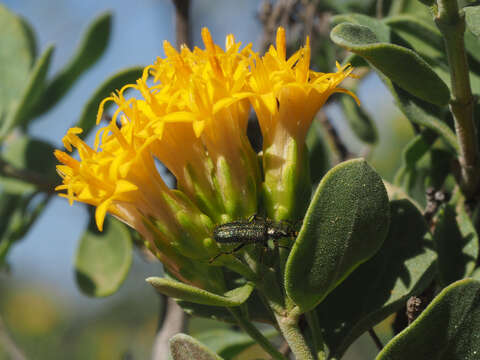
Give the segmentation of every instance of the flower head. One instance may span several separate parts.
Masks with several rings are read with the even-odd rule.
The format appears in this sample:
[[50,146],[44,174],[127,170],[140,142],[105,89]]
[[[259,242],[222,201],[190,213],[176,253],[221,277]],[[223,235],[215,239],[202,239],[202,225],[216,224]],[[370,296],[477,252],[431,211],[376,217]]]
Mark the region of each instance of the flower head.
[[[347,66],[332,74],[317,73],[309,69],[310,55],[309,42],[287,60],[284,29],[280,28],[277,34],[277,47],[271,47],[263,58],[251,50],[251,45],[242,48],[232,35],[227,36],[225,50],[214,44],[207,29],[201,30],[205,49],[182,47],[178,52],[168,42],[164,43],[165,58],[159,58],[144,70],[143,75],[135,84],[128,84],[100,104],[97,120],[99,125],[105,103],[111,100],[117,107],[110,122],[98,130],[93,148],[80,139],[81,129],[72,127],[62,141],[69,152],[78,149],[78,159],[58,149],[55,154],[60,163],[56,168],[64,181],[56,190],[65,190],[64,197],[96,206],[95,218],[98,228],[102,229],[106,214],[110,213],[138,231],[144,238],[148,247],[165,265],[168,271],[179,279],[199,283],[198,277],[211,271],[206,260],[219,253],[219,247],[212,239],[212,231],[215,224],[249,216],[259,211],[258,200],[263,190],[263,201],[268,215],[273,218],[288,218],[299,186],[309,186],[301,181],[305,176],[304,138],[314,115],[333,92],[348,92],[336,86],[352,71]],[[256,111],[264,138],[263,179],[258,159],[249,142],[246,133],[251,107]],[[177,180],[177,190],[169,189],[157,169],[157,161],[166,166]],[[127,98],[124,93],[129,89],[136,90],[141,96]]]

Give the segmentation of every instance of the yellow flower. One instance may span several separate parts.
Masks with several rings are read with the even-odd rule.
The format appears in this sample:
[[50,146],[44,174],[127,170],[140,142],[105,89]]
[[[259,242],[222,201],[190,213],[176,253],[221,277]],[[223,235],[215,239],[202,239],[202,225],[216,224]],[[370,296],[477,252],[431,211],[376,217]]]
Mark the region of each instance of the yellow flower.
[[347,93],[357,99],[355,95],[348,90],[336,87],[347,77],[351,75],[352,68],[348,65],[342,67],[337,63],[337,73],[321,73],[310,70],[310,61],[311,51],[308,37],[306,45],[287,59],[286,50],[285,30],[281,27],[277,29],[276,48],[272,46],[262,58],[254,55],[249,83],[250,91],[254,94],[250,99],[259,121],[263,137],[263,166],[265,177],[263,188],[267,214],[272,218],[278,220],[301,218],[310,197],[310,184],[307,153],[305,143],[305,137],[315,115],[331,94],[338,92]]
[[[309,69],[310,55],[309,43],[287,60],[284,29],[280,28],[277,34],[277,48],[272,47],[262,59],[248,45],[242,49],[232,35],[227,36],[225,50],[214,44],[207,29],[201,30],[205,49],[182,47],[178,53],[168,42],[164,43],[165,58],[160,58],[152,65],[145,68],[143,75],[135,84],[129,84],[100,103],[97,119],[99,125],[105,103],[112,100],[117,106],[110,123],[98,130],[93,148],[79,138],[82,129],[71,128],[62,141],[69,152],[77,148],[79,160],[58,149],[55,154],[60,163],[57,168],[64,182],[56,188],[71,202],[78,201],[96,206],[96,224],[101,231],[108,212],[140,232],[149,248],[165,265],[168,271],[178,279],[198,284],[213,271],[207,260],[221,251],[211,237],[214,224],[247,217],[259,211],[258,200],[262,193],[267,215],[275,219],[293,218],[299,204],[310,191],[304,139],[314,115],[333,92],[348,92],[336,86],[352,71],[347,66],[332,74],[317,73]],[[246,134],[248,119],[252,106],[258,116],[264,139],[263,164],[263,180],[257,156],[251,147]],[[178,190],[169,189],[157,170],[157,161],[166,166],[176,178]],[[227,257],[226,266],[240,266],[235,258]],[[141,96],[127,98],[124,94],[130,88]]]

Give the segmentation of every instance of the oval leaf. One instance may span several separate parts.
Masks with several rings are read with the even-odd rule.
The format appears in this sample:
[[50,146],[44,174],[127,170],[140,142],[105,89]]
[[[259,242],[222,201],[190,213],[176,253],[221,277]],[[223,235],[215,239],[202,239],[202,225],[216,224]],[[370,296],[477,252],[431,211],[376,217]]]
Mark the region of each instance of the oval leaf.
[[468,6],[470,7],[466,7],[462,10],[465,12],[465,18],[468,29],[475,35],[480,38],[480,6]]
[[32,71],[30,73],[26,88],[24,90],[20,98],[20,101],[13,106],[0,130],[0,138],[4,137],[9,133],[11,129],[18,125],[25,125],[28,121],[30,116],[30,112],[42,94],[45,86],[45,81],[50,64],[52,55],[54,50],[54,45],[48,47],[42,55],[37,60]]
[[287,260],[285,279],[286,290],[289,297],[304,311],[310,310],[318,304],[358,266],[374,255],[382,244],[388,231],[389,219],[389,205],[386,190],[379,175],[362,159],[345,161],[328,172],[319,184],[308,210],[298,237]]
[[432,242],[428,234],[428,227],[422,215],[415,205],[407,200],[397,200],[390,203],[391,213],[391,222],[387,237],[380,250],[375,256],[360,266],[322,302],[316,310],[323,332],[324,340],[330,351],[330,357],[341,358],[346,349],[363,333],[393,313],[402,308],[409,297],[421,293],[431,282],[435,274],[435,264],[436,254],[432,249]]
[[90,24],[77,49],[76,52],[69,62],[53,79],[48,85],[39,103],[35,108],[35,115],[39,115],[47,111],[61,99],[67,92],[81,75],[93,65],[94,65],[103,54],[108,44],[111,30],[111,13],[107,12],[99,16]]
[[427,63],[418,55],[413,51],[404,47],[392,44],[380,42],[374,33],[369,28],[365,26],[347,23],[342,23],[333,28],[330,35],[332,41],[350,51],[362,56],[372,64],[374,68],[381,72],[399,86],[410,93],[428,102],[439,105],[446,105],[450,98],[450,93],[448,87]]
[[221,360],[223,359],[214,353],[201,343],[195,339],[185,334],[177,334],[171,338],[169,342],[170,348],[170,354],[173,360],[193,360],[191,359],[200,360]]
[[466,279],[455,282],[443,290],[413,323],[389,342],[376,358],[378,360],[402,360],[406,359],[427,360],[477,359],[480,353],[480,338],[477,333],[480,326],[480,282],[472,279]]
[[246,283],[245,285],[229,291],[222,295],[218,295],[202,289],[170,279],[157,277],[150,277],[145,280],[150,283],[158,292],[171,297],[194,303],[206,305],[229,307],[238,306],[245,302],[253,291],[254,287],[253,283]]
[[380,42],[389,43],[391,39],[391,32],[388,26],[381,21],[372,17],[361,14],[353,13],[349,14],[342,14],[333,16],[331,22],[332,26],[342,23],[348,23],[360,25],[364,26],[368,28],[374,33],[376,37]]
[[27,27],[21,19],[7,9],[4,5],[0,4],[0,80],[0,115],[8,113],[23,91],[28,80],[30,70],[35,55],[31,35]]
[[439,280],[443,287],[455,281],[470,276],[475,268],[479,250],[478,235],[462,203],[459,203],[457,207],[458,215],[453,204],[446,204],[438,211],[437,216],[435,231],[433,236],[438,254]]
[[132,243],[129,231],[124,224],[108,216],[104,228],[103,232],[98,232],[92,223],[83,235],[76,253],[75,268],[77,283],[81,290],[89,296],[102,297],[113,294],[120,286],[126,278],[132,261]]
[[[78,122],[76,126],[82,128],[85,135],[87,133],[95,126],[98,108],[100,103],[104,98],[108,97],[111,93],[129,83],[135,83],[136,80],[142,76],[143,71],[143,67],[132,67],[123,70],[113,75],[98,87],[85,106]],[[114,103],[112,102],[105,103],[105,111]]]

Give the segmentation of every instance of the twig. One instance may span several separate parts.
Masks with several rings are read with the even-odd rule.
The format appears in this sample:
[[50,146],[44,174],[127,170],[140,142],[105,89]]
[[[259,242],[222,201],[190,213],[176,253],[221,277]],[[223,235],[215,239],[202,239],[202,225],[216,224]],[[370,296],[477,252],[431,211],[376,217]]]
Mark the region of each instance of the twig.
[[55,193],[54,189],[55,185],[48,181],[41,175],[35,172],[25,169],[19,169],[12,165],[0,157],[0,174],[7,177],[13,178],[27,182],[35,185],[38,189],[43,191],[49,194]]
[[461,168],[461,177],[460,185],[468,201],[472,198],[477,190],[480,177],[478,165],[478,147],[476,129],[474,118],[474,99],[472,93],[469,76],[469,70],[464,42],[464,33],[466,28],[464,15],[459,12],[457,1],[447,0],[438,0],[435,17],[435,21],[444,38],[445,45],[451,76],[451,92],[450,109],[455,121],[455,128],[460,148],[459,161]]
[[169,297],[164,297],[167,301],[165,313],[162,324],[155,338],[154,343],[152,356],[152,360],[167,360],[169,353],[169,339],[176,334],[183,332],[186,326],[186,316],[183,310],[176,302],[176,301]]
[[382,343],[375,332],[373,328],[370,328],[368,331],[368,332],[375,344],[378,350],[380,351],[383,349],[383,345]]
[[176,43],[178,50],[184,44],[191,48],[191,38],[190,33],[189,18],[190,0],[172,0],[175,7],[176,34]]
[[26,360],[25,356],[18,346],[13,340],[9,334],[5,324],[0,316],[0,344],[2,344],[3,348],[12,360]]

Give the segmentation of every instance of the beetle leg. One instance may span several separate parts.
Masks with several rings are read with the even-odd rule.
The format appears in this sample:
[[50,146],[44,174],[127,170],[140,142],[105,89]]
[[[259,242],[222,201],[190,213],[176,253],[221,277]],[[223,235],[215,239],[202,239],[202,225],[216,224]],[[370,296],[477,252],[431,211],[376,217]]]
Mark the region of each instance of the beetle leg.
[[236,252],[246,245],[248,244],[246,243],[241,243],[232,250],[227,252],[221,252],[209,260],[209,263],[211,263],[219,257],[219,256],[224,255],[230,255]]

